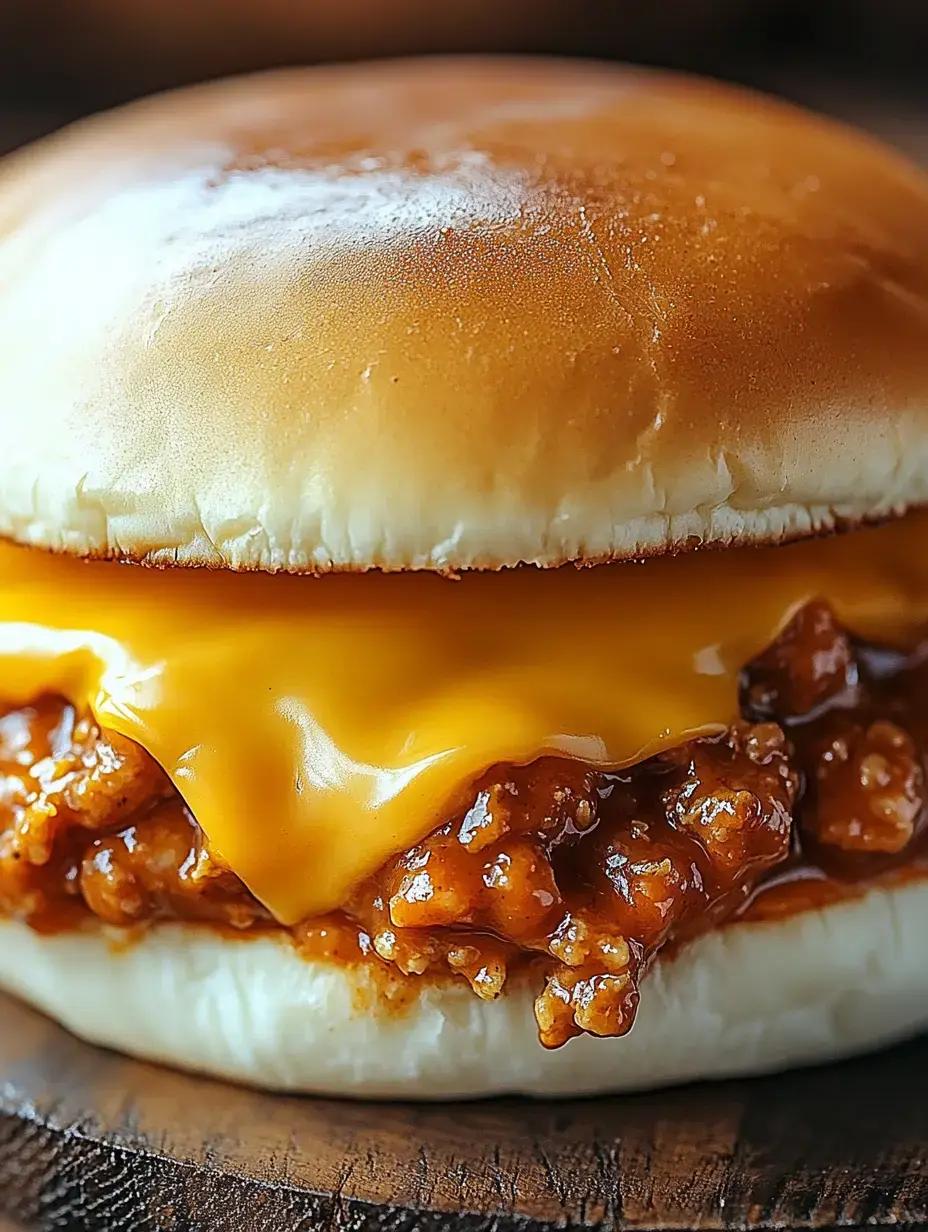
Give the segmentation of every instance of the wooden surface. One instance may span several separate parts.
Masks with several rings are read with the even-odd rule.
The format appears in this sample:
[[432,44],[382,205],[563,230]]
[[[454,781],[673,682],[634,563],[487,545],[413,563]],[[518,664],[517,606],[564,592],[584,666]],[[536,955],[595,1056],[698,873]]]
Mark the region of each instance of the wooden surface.
[[0,997],[0,1208],[32,1227],[117,1232],[156,1229],[160,1232],[272,1232],[319,1227],[335,1232],[439,1232],[551,1232],[555,1229],[891,1226],[928,1227],[928,1039],[865,1060],[760,1081],[720,1084],[620,1099],[540,1103],[514,1100],[455,1106],[376,1105],[275,1097],[160,1070],[82,1044],[25,1007]]

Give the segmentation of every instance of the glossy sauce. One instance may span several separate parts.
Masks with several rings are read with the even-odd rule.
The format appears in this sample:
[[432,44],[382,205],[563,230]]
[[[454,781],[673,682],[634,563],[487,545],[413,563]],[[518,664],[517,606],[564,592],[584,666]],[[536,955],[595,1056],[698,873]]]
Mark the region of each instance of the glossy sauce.
[[[498,997],[516,972],[533,972],[540,1040],[555,1047],[579,1032],[621,1035],[634,1021],[641,980],[655,957],[714,927],[743,918],[771,919],[928,874],[925,773],[928,748],[928,641],[907,654],[855,641],[820,600],[801,609],[775,642],[741,673],[741,719],[721,734],[696,738],[625,770],[601,770],[576,760],[546,757],[525,766],[497,766],[466,788],[431,835],[388,860],[350,894],[337,913],[306,918],[290,934],[305,956],[347,963],[365,962],[389,981],[391,1000],[405,999],[420,978],[465,978],[480,998]],[[166,776],[137,744],[101,731],[63,699],[45,698],[0,718],[0,782],[3,786],[0,907],[46,932],[74,927],[93,915],[134,935],[136,925],[172,918],[224,926],[234,936],[253,936],[279,927],[214,851]]]
[[9,546],[0,547],[0,675],[8,705],[22,705],[41,695],[63,695],[107,729],[132,739],[163,767],[223,861],[279,922],[290,923],[337,907],[388,859],[424,838],[465,789],[491,767],[562,755],[605,770],[628,765],[732,723],[738,713],[738,674],[812,597],[825,596],[848,627],[869,638],[908,646],[928,617],[927,520],[912,517],[881,529],[778,549],[739,549],[579,571],[525,569],[452,581],[425,575],[298,577],[87,564]]

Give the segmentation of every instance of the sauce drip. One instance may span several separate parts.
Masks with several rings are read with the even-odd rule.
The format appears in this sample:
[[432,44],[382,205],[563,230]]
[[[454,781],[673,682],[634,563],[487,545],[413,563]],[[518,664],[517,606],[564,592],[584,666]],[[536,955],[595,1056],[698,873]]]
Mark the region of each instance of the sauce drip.
[[776,549],[738,549],[584,570],[518,570],[451,581],[427,575],[292,577],[181,569],[159,571],[52,557],[29,549],[0,545],[0,677],[8,706],[23,706],[46,694],[66,697],[104,729],[132,740],[161,765],[208,837],[210,847],[278,921],[289,924],[338,907],[391,857],[424,839],[464,791],[492,766],[527,764],[541,757],[565,757],[605,771],[627,766],[731,725],[738,716],[738,675],[814,597],[825,597],[845,626],[872,640],[908,647],[928,617],[927,519],[917,516],[871,531]]
[[[740,719],[724,733],[698,738],[624,770],[601,770],[576,760],[546,757],[525,766],[496,766],[461,793],[444,822],[423,840],[387,861],[332,914],[307,919],[291,931],[306,956],[351,963],[364,961],[407,978],[454,973],[483,998],[499,996],[514,968],[535,965],[540,1038],[554,1047],[580,1031],[621,1035],[634,1020],[640,983],[655,955],[718,925],[741,918],[772,918],[928,873],[925,772],[928,755],[928,640],[905,654],[850,637],[826,603],[814,602],[799,611],[777,640],[741,672]],[[0,718],[0,777],[4,825],[0,847],[0,907],[44,931],[78,926],[91,914],[113,925],[130,926],[169,917],[220,924],[244,936],[278,926],[209,844],[168,778],[137,744],[100,730],[63,699],[45,698]]]

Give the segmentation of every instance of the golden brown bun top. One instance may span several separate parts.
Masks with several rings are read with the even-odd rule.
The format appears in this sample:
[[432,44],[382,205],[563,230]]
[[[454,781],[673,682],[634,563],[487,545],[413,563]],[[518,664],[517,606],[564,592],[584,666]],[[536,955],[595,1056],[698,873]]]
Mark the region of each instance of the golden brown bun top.
[[773,540],[928,502],[928,180],[911,165],[868,139],[797,109],[715,84],[616,67],[540,61],[436,60],[297,71],[247,78],[157,98],[82,124],[9,160],[0,176],[0,533],[49,548],[170,563],[318,570],[335,567],[458,568],[625,558],[701,541]]

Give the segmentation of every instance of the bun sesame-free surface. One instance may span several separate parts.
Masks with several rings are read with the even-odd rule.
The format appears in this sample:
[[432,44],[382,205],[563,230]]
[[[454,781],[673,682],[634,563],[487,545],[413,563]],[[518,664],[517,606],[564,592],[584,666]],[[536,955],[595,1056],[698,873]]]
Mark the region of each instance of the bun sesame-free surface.
[[373,1098],[467,1098],[511,1092],[565,1096],[646,1088],[692,1080],[761,1072],[840,1057],[914,1034],[928,1023],[923,937],[928,916],[928,882],[924,878],[773,922],[740,924],[713,930],[657,964],[644,980],[638,1018],[629,1036],[607,1039],[585,1036],[551,1052],[538,1043],[530,986],[512,988],[496,1001],[480,1001],[462,980],[406,985],[395,998],[366,970],[304,959],[285,938],[234,939],[201,925],[158,925],[134,943],[114,945],[101,930],[42,936],[17,921],[0,923],[0,978],[4,987],[27,999],[84,1038],[134,1055],[267,1088]]
[[448,59],[300,70],[234,80],[158,97],[80,124],[7,160],[0,174],[0,533],[44,548],[160,563],[306,571],[368,567],[458,569],[621,559],[705,542],[772,541],[890,514],[928,500],[928,179],[896,154],[836,124],[731,87],[620,67],[530,60]]

